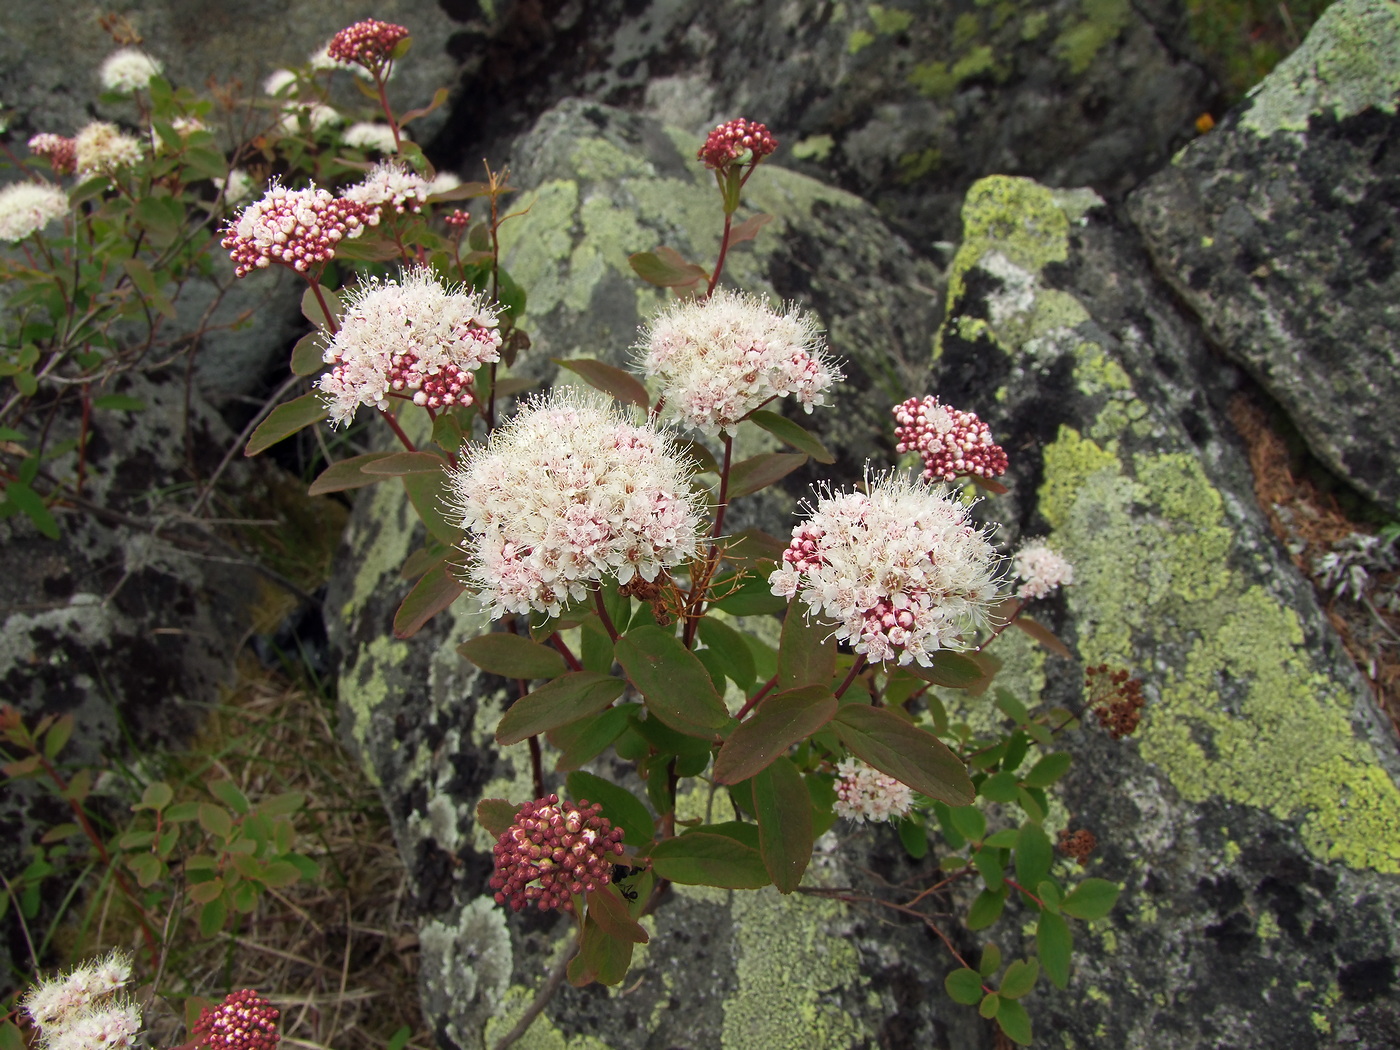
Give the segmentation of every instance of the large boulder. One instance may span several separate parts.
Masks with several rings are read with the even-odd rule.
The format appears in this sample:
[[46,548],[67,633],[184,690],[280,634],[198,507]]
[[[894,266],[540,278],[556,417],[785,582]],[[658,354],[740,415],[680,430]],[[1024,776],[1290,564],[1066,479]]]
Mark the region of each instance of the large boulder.
[[1400,350],[1400,276],[1396,240],[1400,233],[1400,47],[1400,5],[1390,0],[1345,0],[1328,9],[1305,42],[1216,131],[1192,144],[1131,197],[1130,209],[1162,274],[1201,320],[1212,341],[1251,372],[1292,418],[1318,458],[1393,514],[1400,508]]

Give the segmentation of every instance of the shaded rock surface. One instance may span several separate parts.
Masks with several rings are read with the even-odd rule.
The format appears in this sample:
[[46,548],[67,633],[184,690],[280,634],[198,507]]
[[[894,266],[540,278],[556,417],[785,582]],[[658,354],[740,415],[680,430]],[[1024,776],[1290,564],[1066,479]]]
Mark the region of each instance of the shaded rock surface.
[[1216,131],[1189,146],[1132,196],[1130,208],[1159,268],[1183,300],[1198,314],[1212,341],[1251,372],[1290,415],[1319,459],[1394,514],[1400,506],[1400,389],[1400,270],[1396,270],[1400,228],[1400,117],[1395,110],[1400,84],[1400,4],[1383,0],[1357,0],[1330,7],[1309,37]]

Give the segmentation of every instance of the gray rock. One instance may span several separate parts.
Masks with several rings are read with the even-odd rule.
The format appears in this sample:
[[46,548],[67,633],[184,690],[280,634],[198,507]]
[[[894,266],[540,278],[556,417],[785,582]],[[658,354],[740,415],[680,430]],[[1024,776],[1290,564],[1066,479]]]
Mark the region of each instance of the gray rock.
[[1382,0],[1349,0],[1329,7],[1299,50],[1282,63],[1218,129],[1187,148],[1131,198],[1131,215],[1142,230],[1158,268],[1200,319],[1213,342],[1250,371],[1292,418],[1319,460],[1394,513],[1400,506],[1400,413],[1400,356],[1400,281],[1395,240],[1400,233],[1400,117],[1395,110],[1400,81],[1400,5]]

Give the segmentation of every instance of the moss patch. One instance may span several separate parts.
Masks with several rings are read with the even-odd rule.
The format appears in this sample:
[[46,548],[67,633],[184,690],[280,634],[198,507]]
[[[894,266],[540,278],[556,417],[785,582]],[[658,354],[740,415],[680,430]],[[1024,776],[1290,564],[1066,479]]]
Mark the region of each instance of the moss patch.
[[1082,18],[1063,29],[1055,41],[1055,52],[1066,64],[1072,74],[1079,75],[1090,67],[1101,50],[1118,37],[1129,24],[1131,17],[1131,9],[1127,0],[1081,0],[1080,9]]

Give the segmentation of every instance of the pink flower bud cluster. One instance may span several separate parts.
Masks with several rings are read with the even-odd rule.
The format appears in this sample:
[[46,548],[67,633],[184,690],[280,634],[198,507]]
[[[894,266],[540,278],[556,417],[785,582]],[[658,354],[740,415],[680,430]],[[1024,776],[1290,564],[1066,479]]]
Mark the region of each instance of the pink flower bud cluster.
[[262,199],[247,207],[226,229],[222,244],[236,265],[236,276],[240,277],[276,262],[302,272],[332,259],[340,240],[359,235],[365,224],[366,206],[332,196],[328,191],[314,187],[293,191],[274,181]]
[[230,994],[217,1006],[203,1010],[193,1030],[197,1043],[211,1050],[276,1050],[280,1037],[276,1027],[280,1012],[254,990],[244,989]]
[[454,209],[452,213],[443,218],[444,223],[455,230],[463,229],[469,224],[470,218],[470,213],[461,209]]
[[338,330],[324,351],[323,360],[333,367],[318,381],[335,425],[349,423],[361,404],[386,409],[391,396],[399,395],[431,410],[474,403],[474,371],[482,364],[498,360],[502,341],[495,312],[478,294],[441,286],[430,268],[420,267],[404,272],[397,281],[367,281],[345,295],[345,309]]
[[968,634],[987,622],[987,607],[996,597],[998,582],[995,550],[958,500],[928,485],[894,473],[868,482],[868,492],[830,494],[819,501],[807,522],[796,527],[782,567],[768,577],[773,594],[788,598],[799,597],[812,615],[834,625],[834,635],[873,662],[897,661],[930,665],[937,650],[966,648]]
[[1023,582],[1017,593],[1018,597],[1028,600],[1044,597],[1062,585],[1068,585],[1074,582],[1072,565],[1059,554],[1044,544],[1032,544],[1024,547],[1016,554],[1013,563],[1015,573]]
[[411,34],[406,27],[373,19],[368,19],[354,24],[336,33],[327,46],[327,53],[330,59],[341,63],[361,65],[372,72],[376,72],[391,59],[394,48]]
[[754,162],[773,153],[779,145],[763,124],[739,118],[718,125],[709,134],[697,157],[704,162],[707,168],[722,170],[743,159],[746,153],[751,153]]
[[511,827],[501,835],[494,848],[495,870],[489,884],[495,891],[495,900],[519,912],[532,900],[540,910],[558,909],[573,913],[571,895],[593,890],[610,882],[612,866],[623,852],[623,832],[600,814],[600,804],[561,802],[558,795],[552,794],[521,806]]
[[836,786],[837,799],[833,805],[835,815],[851,820],[875,822],[904,817],[909,813],[913,802],[913,792],[907,785],[857,759],[847,758],[839,763],[837,769],[839,776]]
[[934,395],[921,399],[911,398],[891,409],[897,424],[895,431],[898,452],[916,451],[924,458],[924,479],[950,481],[960,476],[975,475],[988,479],[1004,474],[1008,466],[1006,452],[994,442],[989,428],[973,413],[942,405]]
[[56,175],[70,175],[77,170],[77,143],[75,138],[69,138],[51,133],[41,133],[32,137],[28,142],[28,148],[32,154],[47,158]]
[[690,483],[691,468],[669,436],[649,424],[633,425],[610,400],[564,388],[532,401],[492,435],[489,446],[471,446],[461,467],[450,475],[452,503],[467,534],[463,546],[468,558],[467,582],[496,615],[541,611],[557,617],[566,603],[581,600],[606,579],[626,584],[638,577],[652,583],[665,567],[681,563],[696,554],[703,503]]
[[758,297],[720,289],[706,301],[678,300],[651,321],[637,347],[645,375],[658,378],[661,394],[685,423],[709,433],[732,428],[746,415],[778,397],[793,394],[806,411],[825,403],[827,389],[843,377],[838,367],[827,359],[820,329],[812,319],[791,306],[779,314]]

